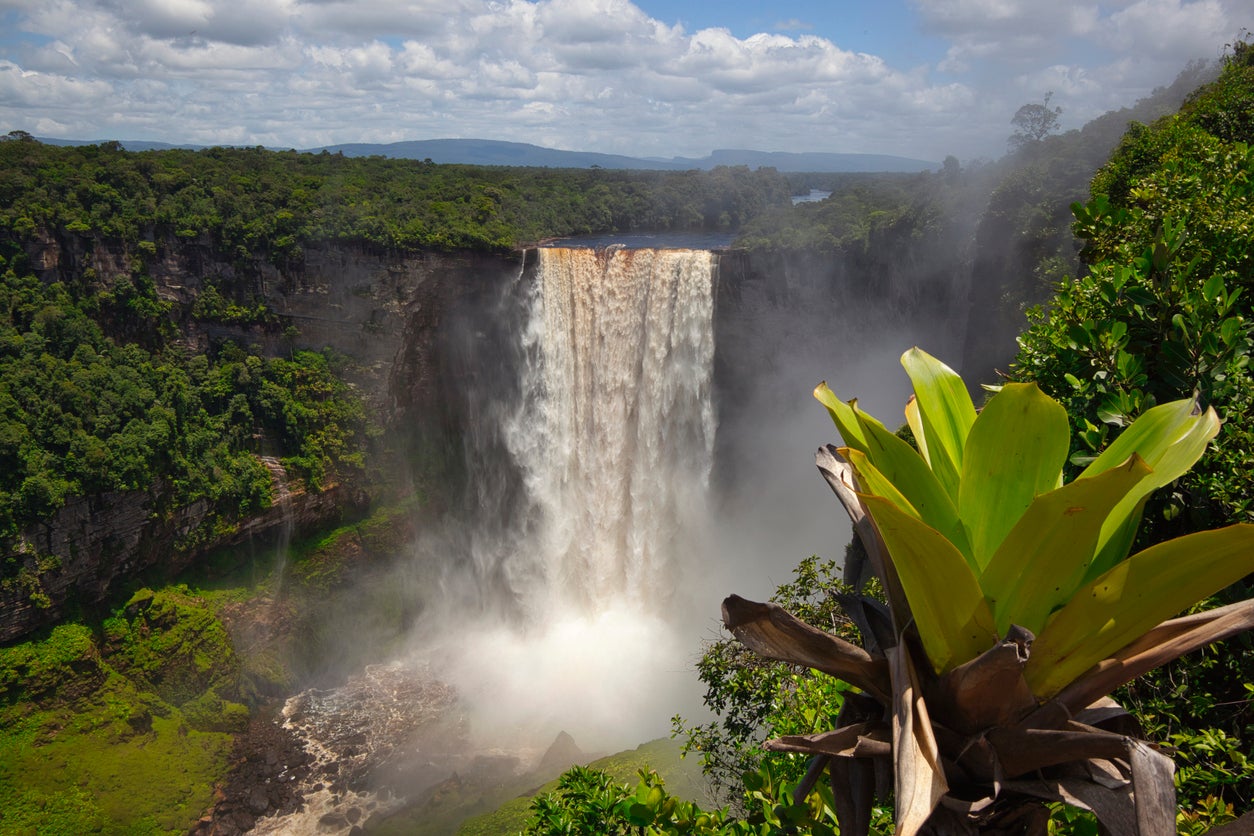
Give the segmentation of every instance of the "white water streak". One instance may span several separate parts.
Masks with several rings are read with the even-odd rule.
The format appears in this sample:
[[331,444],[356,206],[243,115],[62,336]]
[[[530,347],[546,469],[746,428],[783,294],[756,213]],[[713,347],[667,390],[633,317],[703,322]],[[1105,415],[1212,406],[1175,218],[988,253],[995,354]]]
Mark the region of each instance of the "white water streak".
[[613,602],[644,605],[655,614],[669,601],[686,555],[695,553],[691,538],[704,515],[715,429],[711,389],[713,357],[713,281],[718,257],[706,250],[541,249],[530,322],[525,337],[529,365],[525,372],[522,403],[505,428],[506,442],[522,469],[536,525],[528,556],[510,574],[516,592],[535,607],[597,611]]

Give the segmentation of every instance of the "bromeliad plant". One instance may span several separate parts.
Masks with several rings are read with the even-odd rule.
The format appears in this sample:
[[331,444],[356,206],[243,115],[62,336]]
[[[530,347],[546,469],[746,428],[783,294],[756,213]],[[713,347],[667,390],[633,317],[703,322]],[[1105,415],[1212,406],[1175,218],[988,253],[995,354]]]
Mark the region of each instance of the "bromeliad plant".
[[819,449],[818,465],[850,516],[867,553],[866,566],[846,565],[846,579],[856,583],[874,572],[886,593],[887,607],[861,595],[841,601],[861,630],[863,649],[802,623],[776,606],[730,597],[723,604],[724,621],[737,638],[763,656],[803,665],[846,679],[864,693],[847,696],[834,731],[769,741],[768,748],[815,755],[804,791],[829,771],[842,835],[867,834],[872,801],[886,793],[885,768],[891,761],[898,834],[1046,833],[1049,800],[1092,810],[1113,836],[1167,836],[1176,832],[1172,763],[1159,750],[1135,736],[1135,721],[1106,695],[1150,669],[1254,625],[1254,601],[1165,621],[1254,570],[1254,526],[1241,525],[1184,536],[1128,556],[1147,497],[1188,470],[1220,428],[1214,411],[1187,400],[1147,410],[1071,483],[1062,482],[1070,441],[1064,409],[1032,384],[1006,383],[978,413],[959,375],[917,348],[901,358],[916,392],[904,410],[917,450],[851,402],[845,403],[823,383],[814,392],[834,420],[846,446]]

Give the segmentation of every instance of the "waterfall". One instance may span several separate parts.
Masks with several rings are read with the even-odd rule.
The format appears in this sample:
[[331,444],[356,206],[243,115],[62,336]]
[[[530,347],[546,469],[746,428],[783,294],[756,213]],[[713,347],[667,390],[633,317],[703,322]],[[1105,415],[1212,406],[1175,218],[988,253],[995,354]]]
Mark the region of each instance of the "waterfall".
[[717,600],[703,569],[708,549],[708,494],[716,424],[712,399],[714,287],[718,258],[709,250],[542,248],[521,282],[508,290],[520,313],[506,357],[486,358],[515,369],[512,380],[475,399],[478,418],[470,441],[473,515],[456,529],[466,539],[441,586],[435,637],[419,632],[419,651],[461,695],[475,733],[488,746],[510,739],[545,746],[564,729],[584,748],[612,750],[666,734],[672,714],[697,706],[700,686],[691,672],[693,649],[718,615]]
[[704,510],[715,430],[711,388],[713,357],[713,283],[718,257],[706,250],[633,250],[618,247],[601,250],[541,248],[523,338],[526,359],[518,406],[502,427],[505,443],[523,474],[531,531],[508,574],[515,591],[529,607],[595,613],[617,602],[657,612],[670,601]]

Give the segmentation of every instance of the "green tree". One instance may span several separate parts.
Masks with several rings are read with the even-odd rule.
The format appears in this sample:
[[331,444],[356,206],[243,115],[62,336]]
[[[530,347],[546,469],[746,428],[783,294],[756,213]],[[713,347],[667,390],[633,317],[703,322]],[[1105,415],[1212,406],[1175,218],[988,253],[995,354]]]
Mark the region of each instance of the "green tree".
[[1251,278],[1254,267],[1254,122],[1245,136],[1222,137],[1210,131],[1216,108],[1254,108],[1254,68],[1245,60],[1252,50],[1239,43],[1216,82],[1198,90],[1179,112],[1149,127],[1133,125],[1110,160],[1093,179],[1091,200],[1073,205],[1075,234],[1083,241],[1087,271],[1057,284],[1050,305],[1033,310],[1011,374],[1018,380],[1031,380],[1065,403],[1076,433],[1076,455],[1091,455],[1117,434],[1130,418],[1154,404],[1199,393],[1224,419],[1221,439],[1185,480],[1150,508],[1146,537],[1153,538],[1234,520],[1254,520],[1254,496],[1249,487],[1254,468],[1245,452],[1251,448],[1249,411],[1254,404],[1254,380],[1250,373]]
[[[761,744],[768,738],[817,732],[832,726],[841,710],[848,684],[805,667],[762,658],[729,636],[707,645],[697,665],[697,675],[706,688],[703,703],[717,718],[706,723],[690,724],[678,715],[673,720],[674,735],[684,738],[684,753],[700,756],[703,771],[718,797],[742,811],[751,803],[751,790],[744,785],[744,775],[765,768],[782,779],[798,781],[806,774],[807,759],[795,753],[765,751]],[[837,563],[812,556],[800,562],[791,581],[778,587],[771,600],[811,624],[820,625],[851,641],[857,638],[856,626],[840,608],[840,600],[854,591],[840,580]]]
[[1061,107],[1049,108],[1052,91],[1045,95],[1042,102],[1025,104],[1018,108],[1010,122],[1016,129],[1011,135],[1008,140],[1011,151],[1017,151],[1041,141],[1047,136],[1058,131]]
[[732,816],[725,808],[705,812],[696,804],[670,796],[657,774],[642,769],[636,788],[615,784],[609,776],[592,768],[574,767],[559,777],[557,790],[538,796],[531,806],[532,815],[524,832],[528,836],[557,836],[561,834],[657,834],[661,836],[765,836],[769,834],[803,833],[818,836],[836,836],[834,801],[831,788],[813,781],[796,782],[778,779],[767,767],[745,775],[744,779],[751,808],[742,816]]

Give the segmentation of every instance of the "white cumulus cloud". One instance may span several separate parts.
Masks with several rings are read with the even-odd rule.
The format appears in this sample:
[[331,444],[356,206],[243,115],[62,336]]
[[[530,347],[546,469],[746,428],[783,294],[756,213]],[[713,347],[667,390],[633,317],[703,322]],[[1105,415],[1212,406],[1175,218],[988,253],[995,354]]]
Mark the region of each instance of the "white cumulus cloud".
[[932,65],[897,66],[880,56],[850,49],[779,6],[774,30],[739,38],[723,27],[691,31],[652,18],[629,0],[249,0],[0,0],[0,14],[10,30],[0,53],[0,128],[79,138],[155,139],[173,142],[271,144],[286,147],[453,136],[492,138],[633,155],[703,155],[716,147],[881,152],[928,158],[997,154],[1002,148],[1015,107],[1052,90],[1067,122],[1128,103],[1171,78],[1190,58],[1214,58],[1244,20],[1246,0],[1122,0],[1113,5],[1075,0],[911,0],[919,31],[942,40],[948,51]]

